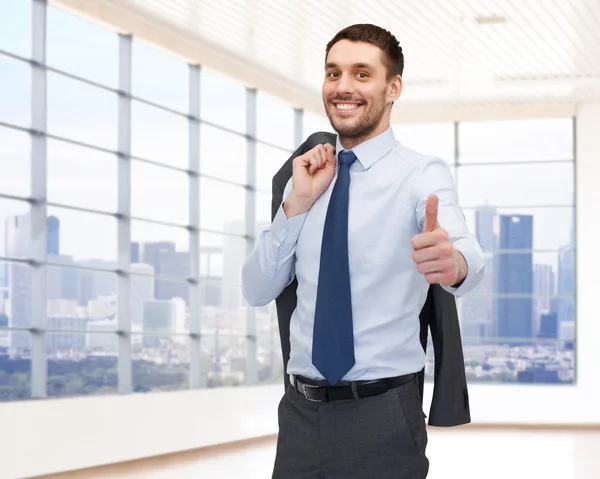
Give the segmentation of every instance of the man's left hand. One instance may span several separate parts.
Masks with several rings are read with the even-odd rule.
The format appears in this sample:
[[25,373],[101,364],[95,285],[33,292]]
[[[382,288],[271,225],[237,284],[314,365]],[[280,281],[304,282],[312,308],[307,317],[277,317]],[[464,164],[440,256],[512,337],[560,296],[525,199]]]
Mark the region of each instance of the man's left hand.
[[414,251],[412,256],[417,266],[417,270],[424,275],[427,282],[431,284],[439,284],[450,287],[458,285],[465,279],[468,269],[466,262],[463,256],[450,242],[448,233],[440,226],[437,219],[438,209],[438,196],[433,194],[428,197],[426,204],[425,222],[422,233],[415,235],[412,239],[412,244]]

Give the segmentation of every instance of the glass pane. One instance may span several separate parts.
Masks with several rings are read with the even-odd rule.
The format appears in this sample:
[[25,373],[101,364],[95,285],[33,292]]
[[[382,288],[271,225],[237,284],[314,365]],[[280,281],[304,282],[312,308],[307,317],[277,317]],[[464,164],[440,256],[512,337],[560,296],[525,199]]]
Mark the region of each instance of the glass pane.
[[[306,111],[304,111],[302,120],[303,126],[303,132],[302,136],[304,140],[312,134],[316,132],[323,131],[332,133],[336,133],[335,132],[329,120],[325,114],[321,115],[316,115]],[[296,147],[300,145],[294,145]]]
[[154,335],[132,335],[133,389],[136,393],[176,390],[184,390],[189,388],[189,365],[190,361],[189,338],[185,336],[172,336],[158,333],[159,331],[170,330],[179,318],[173,317],[171,312],[163,314],[159,311],[147,310],[145,320],[149,330],[156,331]]
[[189,169],[189,143],[188,139],[189,127],[188,120],[183,117],[133,100],[132,105],[132,120],[131,147],[133,156],[158,162],[184,169]]
[[555,160],[572,160],[574,156],[573,120],[568,118],[532,119],[503,121],[467,122],[459,124],[460,163],[485,162],[501,162]]
[[219,334],[203,336],[201,342],[202,371],[207,377],[206,383],[208,388],[239,386],[245,384],[246,376],[246,363],[247,339],[243,336],[230,336]]
[[[564,249],[559,252],[547,253],[509,253],[485,254],[486,272],[480,284],[459,301],[461,305],[461,330],[464,338],[485,338],[496,337],[500,307],[504,308],[508,305],[518,307],[510,313],[520,318],[526,326],[527,337],[537,337],[540,332],[542,315],[554,313],[561,323],[576,321],[573,298],[575,288],[574,249]],[[525,297],[521,304],[521,297]]]
[[457,175],[459,201],[462,207],[488,205],[499,206],[514,205],[518,206],[537,205],[569,205],[574,203],[574,163],[558,163],[556,164],[525,164],[477,166],[463,166],[458,168]]
[[131,202],[131,212],[132,216],[185,225],[189,224],[189,176],[184,173],[142,162],[133,160],[131,166],[131,179],[132,185]]
[[131,231],[132,245],[136,254],[132,254],[131,262],[150,264],[153,268],[154,273],[162,275],[175,276],[183,278],[189,277],[190,273],[189,246],[189,233],[187,229],[160,225],[134,220],[131,225]]
[[118,120],[117,109],[117,94],[51,72],[47,72],[48,86],[48,132],[51,134],[110,149],[116,149],[117,145]]
[[185,61],[181,60],[147,44],[140,40],[134,39],[132,49],[132,89],[133,95],[183,112],[188,112],[189,94],[189,74],[188,65]]
[[284,374],[279,332],[275,304],[273,303],[267,308],[258,308],[257,315],[257,333],[258,337],[257,341],[258,345],[257,350],[258,377],[260,383],[283,383],[283,378]]
[[498,208],[491,206],[483,206],[479,208],[467,208],[463,210],[469,229],[476,237],[484,251],[491,251],[500,249],[518,249],[557,250],[563,246],[574,245],[574,207],[522,208]]
[[118,162],[116,156],[88,148],[82,147],[57,140],[49,139],[47,145],[47,168],[48,178],[47,187],[48,201],[109,212],[117,212],[118,203]]
[[528,383],[573,384],[575,376],[575,355],[574,342],[570,340],[562,340],[540,339],[534,344],[530,342],[521,343],[517,341],[508,344],[502,338],[494,341],[463,341],[467,381],[472,382],[501,383]]
[[[3,312],[0,315],[0,328],[26,328],[31,324],[32,278],[32,268],[26,264],[7,262],[0,262],[0,280],[3,292],[2,297],[4,304]],[[18,345],[23,343],[25,336],[21,336],[17,335],[17,343],[11,342],[11,336],[4,334],[0,330],[0,351],[4,348],[9,348],[14,347],[21,348],[23,347]]]
[[[244,237],[201,232],[200,237],[201,264],[200,265],[201,276],[205,277],[222,278],[223,283],[232,286],[236,286],[241,285],[241,269],[246,258],[247,241]],[[243,305],[240,299],[235,292],[237,300],[227,303],[233,308]]]
[[3,173],[0,177],[0,192],[6,194],[27,197],[31,196],[31,144],[29,134],[19,131],[0,127],[0,169]]
[[201,84],[200,88],[201,96],[200,104],[201,110],[201,118],[206,121],[226,127],[230,129],[245,133],[246,129],[246,89],[243,85],[223,75],[211,71],[204,67],[201,70]]
[[149,264],[140,262],[140,263],[131,263],[130,292],[131,301],[130,306],[130,315],[132,330],[142,332],[143,314],[143,304],[146,302],[151,302],[155,300],[155,289],[154,268]]
[[30,247],[31,228],[30,217],[30,204],[23,201],[0,199],[0,233],[0,243],[5,256],[12,258],[31,258]]
[[257,95],[257,139],[280,146],[291,150],[295,148],[294,141],[294,111],[292,107],[284,103],[272,96],[259,91]]
[[83,332],[58,332],[46,334],[48,376],[47,381],[47,393],[49,398],[60,397],[88,396],[117,393],[118,379],[117,365],[118,347],[118,339],[116,334],[87,333]]
[[201,228],[217,231],[223,231],[232,232],[243,231],[245,219],[245,204],[246,190],[242,187],[207,178],[200,178],[200,224]]
[[2,88],[0,88],[0,121],[19,126],[29,127],[31,122],[31,67],[26,63],[0,55],[0,69],[2,81]]
[[97,25],[84,19],[68,13],[61,9],[49,6],[47,10],[47,64],[51,67],[112,87],[116,88],[118,81],[118,38],[117,33]]
[[31,359],[22,352],[10,347],[6,348],[6,343],[11,344],[15,343],[15,337],[20,337],[19,343],[30,344],[30,332],[0,331],[0,345],[5,344],[0,349],[8,350],[12,354],[0,354],[0,402],[5,402],[29,399],[31,396]]
[[96,266],[101,265],[105,267],[115,268],[117,264],[117,222],[116,218],[105,215],[96,214],[56,207],[48,207],[48,215],[57,217],[55,232],[56,243],[60,242],[56,249],[59,255],[55,257],[57,262],[64,264],[74,264]]
[[[2,0],[0,7],[0,49],[28,58],[31,56],[31,27],[32,23],[31,14],[33,2],[20,0]],[[2,68],[0,65],[0,72]]]
[[[48,329],[58,329],[106,331],[115,331],[117,326],[116,314],[117,310],[117,276],[113,273],[54,266],[48,266],[46,270],[47,325]],[[48,261],[57,261],[53,256],[49,256]],[[69,262],[67,257],[64,262]]]
[[255,235],[257,240],[263,230],[270,226],[271,222],[271,215],[272,205],[271,194],[268,194],[257,191],[256,194],[256,226]]
[[438,157],[453,165],[455,156],[454,145],[454,124],[450,123],[434,123],[432,124],[397,124],[392,126],[396,139],[402,143],[403,145],[420,153],[426,155]]
[[273,177],[290,157],[291,153],[285,152],[281,150],[273,148],[263,144],[257,144],[256,149],[256,158],[257,172],[256,174],[257,188],[270,194],[272,190],[272,181]]
[[200,159],[200,171],[205,175],[211,176],[242,184],[247,184],[247,142],[245,137],[227,132],[223,130],[203,124],[201,124]]

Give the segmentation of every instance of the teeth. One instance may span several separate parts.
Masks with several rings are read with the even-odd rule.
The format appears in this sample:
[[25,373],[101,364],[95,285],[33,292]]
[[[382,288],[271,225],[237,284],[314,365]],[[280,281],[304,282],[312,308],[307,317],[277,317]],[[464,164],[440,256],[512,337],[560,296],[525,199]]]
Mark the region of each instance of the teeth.
[[347,110],[355,109],[359,106],[356,104],[337,104],[337,107],[338,109]]

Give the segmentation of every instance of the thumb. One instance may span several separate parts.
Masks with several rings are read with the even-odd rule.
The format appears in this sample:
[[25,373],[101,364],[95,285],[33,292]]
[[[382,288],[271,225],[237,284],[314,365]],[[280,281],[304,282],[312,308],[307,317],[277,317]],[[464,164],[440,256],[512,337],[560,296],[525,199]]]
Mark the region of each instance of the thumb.
[[425,212],[425,223],[423,228],[423,232],[430,232],[434,230],[439,226],[437,218],[438,212],[438,198],[436,194],[431,194],[428,198],[426,203]]

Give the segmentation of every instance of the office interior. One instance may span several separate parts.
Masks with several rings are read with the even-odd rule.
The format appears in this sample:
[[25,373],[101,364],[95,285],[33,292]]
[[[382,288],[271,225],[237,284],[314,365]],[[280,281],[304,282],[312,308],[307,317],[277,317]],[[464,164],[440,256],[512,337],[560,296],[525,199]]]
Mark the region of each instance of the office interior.
[[[485,251],[486,277],[474,291],[457,299],[472,417],[471,424],[454,428],[429,428],[430,477],[600,478],[600,325],[597,300],[600,287],[600,187],[600,2],[594,0],[520,1],[407,1],[143,0],[0,0],[0,423],[0,478],[267,478],[271,475],[277,434],[277,407],[283,393],[283,368],[275,305],[248,307],[241,291],[241,267],[261,231],[271,224],[271,178],[311,132],[333,131],[324,111],[320,93],[326,44],[339,29],[354,23],[375,23],[393,32],[405,52],[404,90],[391,115],[395,137],[409,148],[445,159],[451,168],[467,223]],[[424,410],[430,407],[434,358],[428,349]]]

